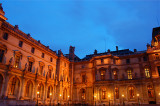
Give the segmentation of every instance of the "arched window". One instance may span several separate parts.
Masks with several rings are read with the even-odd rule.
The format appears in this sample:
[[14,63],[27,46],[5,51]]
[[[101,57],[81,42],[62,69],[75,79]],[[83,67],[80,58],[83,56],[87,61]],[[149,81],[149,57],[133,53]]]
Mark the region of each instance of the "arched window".
[[0,49],[0,62],[2,63],[4,55],[4,50]]
[[134,89],[133,85],[132,87],[131,85],[129,88],[129,98],[132,99],[133,99],[135,94]]
[[47,98],[50,98],[52,94],[53,90],[52,86],[50,86],[48,87]]
[[85,93],[85,89],[81,89],[81,99],[84,100],[87,98],[84,96],[86,96]]
[[3,81],[3,77],[0,73],[0,93],[1,93]]
[[9,92],[9,95],[12,95],[17,96],[19,92],[20,81],[19,80],[17,77],[14,77],[11,82],[9,90],[8,94]]
[[105,71],[101,71],[101,80],[105,80]]
[[128,78],[128,79],[132,79],[132,70],[130,69],[127,70]]
[[118,87],[115,87],[115,98],[118,99],[119,99],[119,91]]
[[149,68],[145,68],[145,74],[146,78],[150,78],[150,73]]
[[148,92],[148,96],[149,98],[153,98],[154,96],[153,87],[150,85],[147,86]]
[[33,92],[33,85],[31,81],[28,81],[26,85],[26,92],[25,96],[31,98],[32,96],[32,92],[33,94],[32,90]]
[[32,57],[28,57],[28,62],[29,60],[28,67],[28,71],[31,72],[32,72],[33,63],[35,62],[34,58]]
[[42,84],[38,84],[38,88],[39,96],[38,97],[42,99],[43,98],[44,88],[43,84],[41,83]]
[[106,89],[102,89],[102,99],[106,99]]

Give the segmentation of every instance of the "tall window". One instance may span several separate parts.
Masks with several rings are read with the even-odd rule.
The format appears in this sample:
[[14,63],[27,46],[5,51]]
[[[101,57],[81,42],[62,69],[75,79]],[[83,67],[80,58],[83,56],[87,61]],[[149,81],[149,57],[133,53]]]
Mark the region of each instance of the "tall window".
[[157,66],[158,72],[160,77],[160,66]]
[[85,100],[85,89],[82,89],[82,96],[81,94],[82,100]]
[[43,75],[43,66],[40,65],[40,70],[39,74],[42,75]]
[[33,62],[30,61],[29,63],[28,70],[30,72],[32,72],[32,68]]
[[33,46],[31,49],[32,54],[33,52],[34,54],[35,49]]
[[149,68],[145,68],[145,72],[146,78],[150,78],[150,73]]
[[130,99],[133,99],[134,97],[134,87],[130,86],[132,87],[129,87],[129,95]]
[[86,79],[86,75],[82,75],[82,83],[85,83]]
[[49,69],[49,78],[51,78],[51,69]]
[[118,99],[119,99],[119,91],[118,87],[115,87],[115,98]]
[[8,38],[8,33],[4,33],[3,38],[3,39],[7,40]]
[[148,96],[149,98],[153,98],[154,96],[153,91],[153,87],[150,85],[147,86],[148,92]]
[[50,62],[54,61],[53,60],[52,56],[50,59]]
[[45,87],[41,84],[38,85],[39,97],[38,95],[39,98],[43,98],[44,88]]
[[5,51],[0,49],[0,62],[4,61],[3,60],[4,52]]
[[101,80],[105,80],[105,71],[101,71]]
[[23,43],[23,41],[19,41],[19,47],[22,47]]
[[117,71],[115,70],[113,71],[114,79],[117,80],[118,78]]
[[51,94],[53,90],[52,86],[50,86],[48,87],[47,98],[50,98],[51,97],[50,93]]
[[104,89],[102,89],[102,99],[106,99],[106,90]]
[[42,53],[41,57],[44,58],[44,53]]
[[132,79],[132,72],[130,68],[128,71],[127,69],[128,79]]
[[26,95],[24,96],[31,98],[32,96],[33,85],[31,81],[28,81],[26,87]]
[[101,58],[101,64],[105,63],[104,62],[103,58],[102,60]]
[[20,58],[20,56],[15,56],[15,62],[14,66],[15,68],[19,68]]
[[14,77],[12,80],[11,85],[10,83],[9,93],[8,91],[9,95],[12,95],[17,96],[19,92],[20,80],[19,82],[18,78]]
[[67,89],[65,88],[63,92],[63,99],[66,100],[67,100]]

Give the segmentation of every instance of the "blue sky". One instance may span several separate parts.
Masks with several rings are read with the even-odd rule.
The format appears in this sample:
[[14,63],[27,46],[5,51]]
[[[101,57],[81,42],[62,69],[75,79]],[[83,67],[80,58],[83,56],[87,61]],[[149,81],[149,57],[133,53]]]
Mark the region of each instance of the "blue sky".
[[[44,45],[48,46],[53,50],[57,50],[61,49],[64,54],[69,53],[69,45],[75,46],[75,54],[82,58],[88,54],[92,54],[96,48],[99,53],[104,51],[108,49],[115,50],[117,45],[121,49],[129,49],[131,50],[136,49],[140,51],[142,50],[146,50],[146,44],[151,42],[152,34],[152,28],[160,26],[160,13],[159,15],[160,7],[160,0],[2,0],[2,5],[9,23],[13,25],[19,25],[19,29],[26,33],[30,33],[32,37],[36,39],[41,41]],[[104,45],[106,40],[106,46]],[[159,25],[157,24],[159,20]]]

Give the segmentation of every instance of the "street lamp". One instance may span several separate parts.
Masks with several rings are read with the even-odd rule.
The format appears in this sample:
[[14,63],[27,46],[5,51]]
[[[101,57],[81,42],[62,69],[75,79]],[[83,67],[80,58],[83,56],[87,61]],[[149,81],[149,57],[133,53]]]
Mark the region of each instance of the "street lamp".
[[95,100],[95,106],[96,106],[96,96],[94,96]]
[[108,95],[109,101],[109,106],[110,106],[110,95]]
[[139,94],[137,94],[138,99],[138,103],[140,106],[139,99]]
[[38,99],[39,91],[37,91],[37,106],[38,104]]
[[122,94],[123,102],[123,106],[125,106],[124,101],[124,94]]
[[61,97],[62,95],[60,93],[60,106],[61,104]]
[[50,104],[51,106],[51,101],[52,97],[51,99],[52,93],[50,93]]

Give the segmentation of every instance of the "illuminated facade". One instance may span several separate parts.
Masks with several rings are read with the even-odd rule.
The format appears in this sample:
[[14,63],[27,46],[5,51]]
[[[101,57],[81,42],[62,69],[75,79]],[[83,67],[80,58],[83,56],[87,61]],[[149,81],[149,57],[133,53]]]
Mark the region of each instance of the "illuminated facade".
[[88,55],[82,59],[78,58],[74,53],[75,47],[70,46],[69,54],[63,54],[60,49],[57,53],[49,48],[49,46],[44,46],[41,42],[36,40],[32,38],[30,34],[26,34],[19,30],[17,25],[13,26],[6,22],[7,18],[4,16],[5,14],[2,7],[0,7],[0,96],[2,101],[1,105],[6,103],[14,105],[15,104],[33,104],[37,103],[42,104],[83,104],[101,105],[103,104],[107,105],[130,104],[146,104],[153,103],[160,104],[160,36],[160,27],[153,29],[151,45],[147,44],[147,51],[136,51],[138,50],[130,51],[129,49],[119,50],[117,46],[115,51],[108,51],[103,53],[99,53],[95,50],[94,54]]

